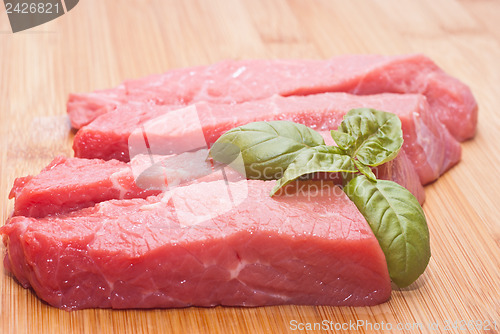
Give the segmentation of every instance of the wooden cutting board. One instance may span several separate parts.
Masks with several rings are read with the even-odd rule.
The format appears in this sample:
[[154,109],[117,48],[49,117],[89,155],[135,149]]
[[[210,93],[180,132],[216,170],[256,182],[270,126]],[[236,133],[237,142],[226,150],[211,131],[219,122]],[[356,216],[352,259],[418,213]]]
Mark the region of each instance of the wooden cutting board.
[[73,10],[56,20],[24,32],[11,34],[5,10],[0,9],[0,123],[1,173],[0,184],[1,224],[6,220],[14,205],[7,196],[15,177],[37,172],[58,154],[71,155],[72,134],[65,112],[65,102],[70,92],[84,92],[116,85],[125,79],[138,77],[177,67],[205,64],[228,58],[324,58],[347,53],[375,53],[392,54],[422,52],[432,58],[447,71],[470,85],[481,107],[477,137],[463,144],[462,162],[433,184],[426,187],[427,199],[424,208],[430,225],[432,257],[428,270],[416,283],[405,289],[394,289],[390,302],[374,307],[315,307],[293,306],[246,308],[229,307],[115,311],[105,310],[62,311],[44,304],[29,290],[24,289],[0,268],[0,333],[149,333],[164,332],[187,333],[247,333],[321,332],[298,330],[309,323],[322,323],[333,330],[344,327],[356,333],[382,332],[392,326],[393,332],[498,333],[500,326],[500,217],[498,211],[500,199],[500,92],[500,2],[492,0],[369,0],[332,1],[300,0],[205,0],[192,1],[140,0],[116,1],[82,0]]

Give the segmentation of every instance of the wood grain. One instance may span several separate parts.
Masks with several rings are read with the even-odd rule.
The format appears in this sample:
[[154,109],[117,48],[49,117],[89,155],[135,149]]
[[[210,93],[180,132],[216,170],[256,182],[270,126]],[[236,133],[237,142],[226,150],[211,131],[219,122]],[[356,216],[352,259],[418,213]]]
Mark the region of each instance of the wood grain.
[[[128,78],[138,77],[176,67],[205,64],[228,58],[324,58],[347,53],[375,53],[394,54],[420,52],[429,56],[447,71],[471,86],[480,106],[479,126],[476,138],[463,144],[463,161],[435,183],[427,187],[427,200],[424,207],[430,225],[432,257],[428,270],[415,284],[405,289],[394,289],[390,302],[374,307],[313,307],[293,306],[250,308],[191,308],[175,310],[88,310],[69,312],[58,310],[43,303],[29,290],[24,289],[0,268],[0,333],[7,333],[237,333],[320,332],[290,330],[290,321],[307,322],[331,321],[340,324],[363,320],[375,326],[383,321],[392,325],[395,333],[430,332],[457,333],[497,333],[500,326],[500,184],[499,171],[500,87],[500,2],[493,0],[352,0],[348,1],[264,0],[112,1],[82,0],[71,12],[51,22],[24,32],[11,34],[6,12],[0,9],[0,142],[1,168],[0,189],[1,221],[5,222],[14,204],[6,198],[15,177],[37,172],[58,154],[71,155],[72,135],[65,112],[65,103],[68,93],[111,87]],[[497,321],[497,330],[460,329],[443,330],[445,321]],[[425,327],[420,330],[396,330],[397,323]],[[380,332],[366,325],[351,331],[358,333]],[[427,327],[433,322],[439,323],[439,330],[432,331]]]

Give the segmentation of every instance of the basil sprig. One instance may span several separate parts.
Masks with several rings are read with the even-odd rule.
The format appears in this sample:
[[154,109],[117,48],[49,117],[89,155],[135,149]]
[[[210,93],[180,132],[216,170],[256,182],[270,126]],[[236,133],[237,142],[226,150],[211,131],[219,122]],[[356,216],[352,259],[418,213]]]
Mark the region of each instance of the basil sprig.
[[252,179],[270,180],[280,178],[285,170],[301,152],[309,148],[324,144],[324,139],[319,133],[312,129],[303,125],[288,121],[272,121],[268,122],[255,122],[231,129],[222,135],[214,144],[210,150],[210,154],[214,160],[221,163],[228,164],[235,160],[237,156],[241,153],[243,160],[245,169],[246,177]]
[[391,279],[400,287],[404,287],[415,281],[424,271],[430,259],[429,233],[425,216],[421,207],[416,199],[408,190],[392,181],[377,180],[371,169],[395,158],[402,147],[403,137],[400,120],[396,115],[372,109],[363,108],[351,110],[347,113],[337,130],[332,130],[331,135],[338,146],[327,146],[319,133],[303,125],[287,121],[257,122],[251,123],[232,129],[221,136],[210,150],[210,154],[215,161],[228,164],[241,153],[247,178],[256,179],[278,179],[271,192],[271,196],[292,181],[320,172],[336,172],[344,177],[344,191],[361,212],[369,224],[385,255]]

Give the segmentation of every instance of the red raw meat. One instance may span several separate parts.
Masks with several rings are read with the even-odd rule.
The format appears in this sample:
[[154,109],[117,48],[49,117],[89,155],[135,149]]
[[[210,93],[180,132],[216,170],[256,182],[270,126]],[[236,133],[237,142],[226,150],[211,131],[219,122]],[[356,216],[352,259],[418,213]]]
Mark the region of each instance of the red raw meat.
[[[121,106],[116,110],[101,116],[87,126],[78,131],[74,139],[73,146],[76,157],[85,158],[95,158],[107,160],[115,159],[127,162],[130,160],[128,142],[128,138],[133,131],[139,129],[141,125],[150,120],[160,116],[172,110],[178,109],[180,107],[166,106],[159,106],[151,104],[140,103],[138,104],[129,104]],[[180,153],[180,150],[175,153]]]
[[[167,190],[167,186],[185,185],[191,182],[195,182],[222,179],[218,169],[214,168],[211,162],[206,160],[208,154],[208,150],[200,150],[196,152],[186,152],[178,155],[168,156],[158,156],[138,155],[128,164],[114,160],[106,161],[95,159],[87,159],[58,157],[38,175],[19,178],[15,180],[14,186],[10,194],[10,198],[15,198],[14,216],[43,217],[47,215],[64,213],[91,206],[97,203],[113,199],[145,198]],[[395,181],[412,192],[422,205],[425,199],[424,190],[411,163],[402,150],[395,159],[374,169],[377,178]],[[239,177],[229,168],[225,168],[226,177],[234,181]],[[334,141],[326,131],[323,135],[330,146]],[[324,175],[325,179],[333,178],[333,175]]]
[[125,91],[124,85],[121,85],[115,88],[103,90],[99,90],[94,92],[83,94],[70,94],[67,104],[70,120],[73,127],[78,129],[78,128],[89,123],[99,115],[106,113],[115,109],[117,105],[128,103],[128,100]]
[[[459,161],[461,156],[461,149],[459,144],[439,121],[430,109],[425,97],[417,94],[383,94],[364,96],[359,96],[342,93],[325,93],[315,95],[286,97],[276,96],[267,99],[232,105],[200,102],[189,107],[172,111],[169,107],[144,104],[133,107],[126,105],[99,117],[95,121],[79,130],[75,137],[73,145],[75,156],[85,158],[120,159],[128,162],[130,149],[133,155],[151,150],[156,154],[170,154],[195,149],[212,144],[224,132],[234,127],[255,121],[287,119],[321,130],[336,129],[346,112],[353,108],[368,107],[395,113],[402,121],[405,142],[404,149],[408,157],[413,164],[423,185],[433,181]],[[146,147],[144,136],[147,137],[149,147]]]
[[129,167],[126,163],[115,160],[106,161],[97,159],[68,159],[64,157],[56,157],[38,176],[30,176],[16,179],[14,186],[8,198],[15,198],[15,204],[14,215],[41,217],[51,214],[71,211],[90,206],[102,201],[114,198],[125,198],[146,197],[159,192],[153,192],[141,189],[135,185],[134,179]]
[[16,179],[9,198],[15,198],[14,216],[43,217],[47,215],[64,213],[95,205],[97,203],[113,199],[145,198],[152,195],[156,195],[167,188],[167,184],[175,185],[191,181],[212,173],[211,165],[205,162],[207,150],[196,152],[164,157],[160,156],[138,156],[129,164],[115,160],[106,161],[98,159],[88,159],[57,157],[44,169],[36,176],[29,176]]
[[[228,191],[225,181],[193,183],[162,195],[141,199],[107,201],[69,214],[40,218],[14,217],[0,229],[7,251],[5,266],[25,288],[32,287],[38,296],[51,305],[67,309],[98,308],[155,308],[222,305],[255,306],[283,304],[333,305],[374,305],[390,299],[391,287],[384,255],[368,224],[355,206],[338,187],[316,181],[300,182],[298,191],[271,198],[268,193],[275,182],[243,181],[229,184],[232,197],[214,195]],[[199,220],[197,225],[182,225],[181,214],[210,218]]]
[[329,60],[256,60],[224,61],[212,65],[170,70],[163,74],[149,76],[141,79],[128,81],[116,88],[85,94],[72,94],[69,99],[67,108],[73,127],[79,128],[91,122],[98,116],[130,101],[151,102],[156,104],[169,105],[189,104],[202,101],[231,104],[266,98],[274,94],[285,96],[314,94],[328,92],[344,92],[359,95],[386,93],[419,93],[426,96],[432,111],[458,141],[474,137],[477,121],[477,104],[469,88],[461,82],[447,74],[428,58],[422,55],[383,56],[377,55],[351,55],[335,57]]
[[396,158],[388,162],[373,169],[375,176],[379,179],[394,181],[407,189],[413,194],[421,205],[425,202],[425,191],[419,179],[418,175],[412,165],[408,157],[403,150],[401,151]]

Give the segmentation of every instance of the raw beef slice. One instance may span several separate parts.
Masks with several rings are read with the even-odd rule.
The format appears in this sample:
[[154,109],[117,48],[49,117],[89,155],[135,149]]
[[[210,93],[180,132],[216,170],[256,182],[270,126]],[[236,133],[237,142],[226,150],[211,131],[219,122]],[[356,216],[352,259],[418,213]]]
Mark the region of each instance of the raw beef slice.
[[343,92],[361,95],[384,93],[420,93],[427,97],[431,110],[448,129],[455,138],[461,141],[474,136],[477,122],[477,104],[469,88],[458,80],[448,75],[428,58],[422,55],[382,56],[376,55],[338,56],[328,60],[258,60],[224,61],[212,65],[172,70],[165,73],[136,80],[128,81],[116,88],[85,94],[70,94],[67,108],[73,127],[79,128],[89,123],[98,116],[131,101],[149,101],[156,104],[169,105],[190,104],[202,101],[231,104],[266,98],[274,94],[285,96],[314,94],[326,92]]
[[194,180],[214,172],[211,164],[206,162],[208,150],[201,150],[197,152],[188,152],[174,156],[138,156],[129,164],[115,160],[106,161],[98,159],[88,159],[57,157],[37,175],[17,178],[8,198],[15,198],[14,216],[43,217],[47,215],[63,213],[91,206],[99,202],[115,199],[145,198],[152,195],[156,195],[167,188],[168,184],[176,185]]
[[[142,199],[108,201],[70,214],[40,218],[14,217],[0,229],[7,251],[5,266],[25,288],[32,287],[38,296],[51,305],[67,309],[97,308],[157,308],[218,305],[255,306],[283,304],[331,305],[374,305],[390,299],[391,286],[384,255],[368,224],[355,206],[338,187],[309,181],[300,183],[294,195],[269,197],[269,191],[275,182],[243,181],[229,184],[232,197],[213,196],[228,189],[224,181],[196,183],[159,196]],[[181,225],[179,215],[209,218],[194,225]]]
[[353,108],[368,107],[398,114],[402,122],[404,137],[404,150],[417,171],[423,185],[435,180],[460,160],[461,150],[459,143],[453,138],[431,110],[424,96],[417,94],[383,94],[360,96],[342,93],[326,93],[315,95],[283,97],[276,95],[270,98],[233,105],[215,104],[200,102],[184,109],[171,110],[167,107],[145,104],[138,107],[124,106],[99,117],[93,122],[79,130],[75,137],[73,145],[75,156],[84,158],[117,159],[128,161],[130,154],[145,153],[150,149],[155,154],[172,154],[211,145],[227,130],[254,121],[265,121],[286,119],[312,127],[320,131],[336,129],[347,112]]
[[38,176],[30,176],[16,179],[8,198],[15,198],[14,216],[21,215],[25,216],[40,217],[51,214],[71,211],[90,206],[96,203],[113,198],[123,198],[146,197],[155,193],[149,190],[144,190],[137,187],[130,169],[126,163],[115,160],[106,161],[97,159],[70,159],[62,157],[56,157]]
[[[222,179],[233,181],[243,178],[230,167],[218,166],[207,160],[208,151],[207,149],[170,156],[138,155],[128,164],[114,160],[106,161],[95,159],[87,159],[56,157],[40,174],[16,179],[9,198],[15,198],[14,216],[41,217],[51,214],[60,214],[95,205],[97,203],[113,199],[145,198],[152,195],[156,195],[174,186],[184,185],[194,182]],[[402,150],[395,159],[374,169],[377,178],[394,181],[406,188],[423,204],[425,197],[424,190],[411,163]],[[321,179],[331,179],[340,182],[337,175],[323,175]],[[327,144],[333,144],[333,140],[328,133],[323,133]],[[221,168],[224,168],[225,175],[221,175]]]

